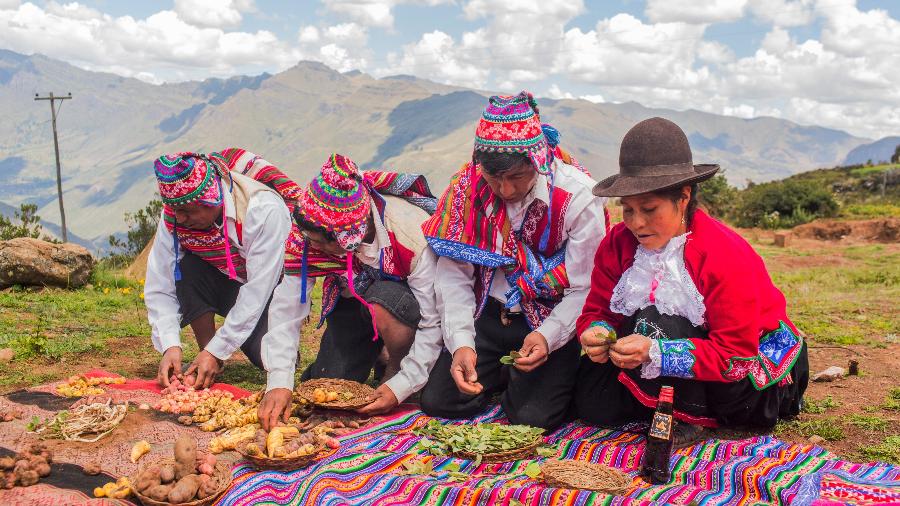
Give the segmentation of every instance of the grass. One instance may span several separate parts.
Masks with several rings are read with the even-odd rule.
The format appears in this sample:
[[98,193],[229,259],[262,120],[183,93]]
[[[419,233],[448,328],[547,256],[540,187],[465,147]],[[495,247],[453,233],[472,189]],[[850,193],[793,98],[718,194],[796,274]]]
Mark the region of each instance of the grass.
[[836,401],[829,395],[819,401],[813,399],[805,398],[802,408],[802,412],[812,414],[820,414],[824,413],[829,409],[839,407],[840,403]]
[[866,459],[871,460],[895,464],[900,464],[900,436],[889,436],[880,443],[876,445],[869,445],[860,447],[859,454]]
[[861,429],[868,431],[873,431],[882,432],[886,431],[890,423],[882,417],[866,415],[852,414],[849,418],[849,423]]
[[807,420],[782,421],[776,425],[774,432],[775,436],[782,436],[788,433],[793,433],[808,438],[815,435],[823,438],[828,441],[837,441],[844,438],[844,431],[837,418],[830,417],[826,418]]
[[900,387],[895,387],[890,390],[885,402],[882,406],[884,410],[885,409],[889,410],[900,411]]

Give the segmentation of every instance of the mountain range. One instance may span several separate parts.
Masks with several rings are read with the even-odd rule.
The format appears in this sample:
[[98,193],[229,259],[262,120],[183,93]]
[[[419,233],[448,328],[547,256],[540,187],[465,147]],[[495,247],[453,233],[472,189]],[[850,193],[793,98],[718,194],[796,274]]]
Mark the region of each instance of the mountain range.
[[[491,92],[443,85],[407,75],[378,78],[356,71],[340,73],[320,63],[304,61],[281,73],[156,85],[118,75],[89,71],[40,55],[28,56],[0,49],[0,108],[4,111],[0,131],[0,202],[16,207],[23,202],[37,202],[40,216],[50,223],[59,223],[56,195],[54,154],[48,102],[34,102],[35,94],[72,94],[74,99],[63,101],[58,123],[67,223],[70,231],[102,249],[109,235],[125,231],[124,214],[144,207],[155,193],[152,162],[160,154],[179,151],[211,151],[235,145],[259,153],[303,185],[333,151],[348,155],[362,167],[425,173],[436,193],[441,191],[454,171],[470,157],[475,124]],[[638,121],[657,115],[676,121],[689,136],[696,163],[720,163],[728,179],[737,185],[781,178],[801,171],[840,164],[854,148],[873,142],[838,130],[802,125],[771,117],[744,119],[691,110],[679,111],[644,107],[637,102],[615,104],[538,98],[542,120],[555,126],[562,134],[562,144],[599,179],[617,171],[618,145],[626,131]]]

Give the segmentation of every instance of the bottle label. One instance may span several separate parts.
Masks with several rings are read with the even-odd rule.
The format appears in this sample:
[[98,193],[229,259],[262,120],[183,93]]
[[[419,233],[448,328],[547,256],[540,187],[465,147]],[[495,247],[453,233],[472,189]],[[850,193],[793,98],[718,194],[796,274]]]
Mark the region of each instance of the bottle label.
[[648,435],[652,437],[664,440],[670,439],[673,420],[672,415],[656,412],[652,420]]

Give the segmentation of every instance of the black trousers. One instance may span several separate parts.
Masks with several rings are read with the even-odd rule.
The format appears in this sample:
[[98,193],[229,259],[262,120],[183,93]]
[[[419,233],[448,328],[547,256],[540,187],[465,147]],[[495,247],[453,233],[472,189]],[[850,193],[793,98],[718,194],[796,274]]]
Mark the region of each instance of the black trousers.
[[[202,315],[211,312],[223,317],[227,316],[235,303],[242,284],[232,279],[198,256],[187,252],[179,263],[183,279],[176,281],[176,294],[180,307],[182,329]],[[261,357],[261,342],[268,329],[268,308],[271,301],[271,296],[254,329],[241,347],[242,351],[257,368],[264,369]]]
[[[316,359],[302,374],[301,380],[320,378],[338,378],[364,382],[368,379],[384,344],[382,340],[373,341],[374,334],[371,316],[367,308],[354,298],[339,297],[334,309],[326,318],[326,327]],[[418,302],[405,282],[379,280],[370,285],[362,295],[366,302],[382,306],[401,322],[412,328],[416,328],[421,317]]]
[[548,361],[530,373],[523,373],[511,366],[503,366],[498,360],[512,351],[519,349],[530,330],[523,316],[514,316],[507,327],[500,322],[501,303],[490,298],[481,316],[475,323],[476,369],[479,381],[484,387],[483,393],[473,396],[461,393],[450,375],[452,356],[447,350],[443,350],[421,394],[421,408],[428,415],[449,418],[469,418],[485,410],[493,394],[502,391],[501,404],[511,422],[549,429],[554,429],[564,421],[572,397],[577,371],[576,365],[580,351],[578,343],[573,339],[561,348],[550,354]]
[[[655,398],[663,384],[673,386],[675,394],[674,409],[695,416],[713,418],[722,426],[735,428],[748,427],[772,428],[780,418],[791,418],[799,414],[801,400],[808,383],[809,371],[806,344],[790,372],[791,384],[783,386],[774,385],[758,391],[748,378],[735,382],[718,382],[666,377],[644,379],[640,377],[640,368],[625,371],[641,391]],[[576,416],[589,423],[610,427],[617,427],[629,422],[650,420],[653,410],[642,405],[617,378],[622,370],[609,361],[603,364],[594,363],[585,356],[580,361],[574,404]],[[661,315],[653,305],[640,311],[624,322],[618,335],[642,334],[655,338],[706,337],[706,330],[692,326],[687,319],[677,316]]]
[[383,346],[383,340],[373,341],[374,334],[371,324],[371,318],[366,318],[361,312],[368,313],[365,307],[354,298],[339,297],[334,309],[326,318],[326,326],[315,361],[304,371],[301,377],[302,381],[319,378],[337,378],[363,382],[367,380]]

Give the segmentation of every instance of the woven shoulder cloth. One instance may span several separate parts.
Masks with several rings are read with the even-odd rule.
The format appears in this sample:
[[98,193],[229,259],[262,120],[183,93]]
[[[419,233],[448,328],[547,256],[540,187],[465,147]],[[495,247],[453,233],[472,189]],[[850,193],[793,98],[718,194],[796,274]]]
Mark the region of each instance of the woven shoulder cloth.
[[[478,315],[486,302],[493,273],[484,271],[501,267],[511,288],[506,294],[508,308],[521,304],[532,328],[540,323],[561,298],[569,284],[565,268],[565,214],[572,197],[570,193],[552,184],[553,173],[548,175],[550,205],[536,199],[527,210],[520,230],[513,231],[505,206],[493,193],[477,166],[471,162],[464,165],[453,178],[450,185],[439,201],[436,212],[423,226],[423,231],[432,249],[439,255],[474,264],[483,270],[477,277],[476,288]],[[567,163],[574,160],[557,147],[560,160]]]

